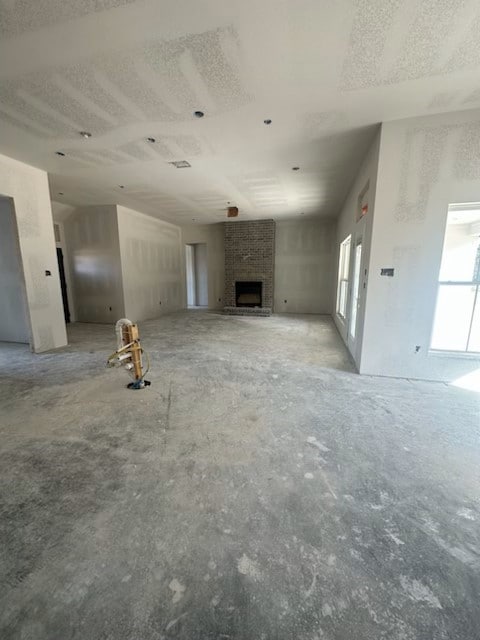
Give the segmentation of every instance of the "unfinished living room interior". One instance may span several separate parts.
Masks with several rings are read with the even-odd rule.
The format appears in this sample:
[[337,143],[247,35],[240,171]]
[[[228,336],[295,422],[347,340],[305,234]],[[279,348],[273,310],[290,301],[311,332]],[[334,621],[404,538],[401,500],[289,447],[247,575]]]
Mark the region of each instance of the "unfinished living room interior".
[[479,640],[480,619],[480,5],[468,0],[0,0],[0,532],[0,638],[13,640]]

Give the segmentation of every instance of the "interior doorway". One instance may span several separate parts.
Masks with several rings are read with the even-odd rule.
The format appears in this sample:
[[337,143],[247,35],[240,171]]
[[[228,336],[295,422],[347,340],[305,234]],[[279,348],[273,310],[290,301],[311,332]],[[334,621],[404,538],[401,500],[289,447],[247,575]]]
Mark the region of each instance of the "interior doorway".
[[186,275],[187,297],[187,304],[189,308],[200,307],[208,307],[208,279],[207,256],[207,248],[206,243],[200,243],[196,244],[187,244],[185,253],[186,257]]
[[0,297],[1,301],[0,308],[0,341],[30,344],[31,333],[26,294],[24,275],[19,243],[17,223],[13,199],[0,196]]
[[70,324],[70,314],[67,291],[67,285],[65,273],[65,269],[63,252],[62,248],[58,247],[56,249],[60,280],[61,289],[63,305],[65,322]]

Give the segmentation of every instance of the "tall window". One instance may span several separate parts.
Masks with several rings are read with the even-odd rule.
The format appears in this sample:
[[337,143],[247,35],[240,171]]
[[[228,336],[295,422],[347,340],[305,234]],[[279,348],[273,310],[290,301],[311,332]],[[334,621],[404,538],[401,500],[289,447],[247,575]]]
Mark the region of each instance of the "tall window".
[[354,266],[353,285],[351,303],[350,330],[349,328],[352,339],[354,339],[356,335],[356,329],[357,315],[360,299],[360,283],[361,271],[360,271],[362,251],[362,242],[360,241],[355,245],[354,262]]
[[469,205],[451,205],[448,216],[439,281],[439,285],[431,345],[432,349],[437,350],[472,353],[480,353],[480,203]]
[[349,235],[340,245],[339,261],[336,312],[344,321],[346,317],[349,283],[349,270],[351,241],[351,236]]

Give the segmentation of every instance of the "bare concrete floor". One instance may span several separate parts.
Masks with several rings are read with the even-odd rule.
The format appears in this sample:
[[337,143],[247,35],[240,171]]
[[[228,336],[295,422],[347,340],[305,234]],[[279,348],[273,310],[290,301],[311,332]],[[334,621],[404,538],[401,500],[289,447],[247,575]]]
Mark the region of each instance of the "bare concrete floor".
[[127,376],[123,370],[105,370],[103,361],[116,345],[112,326],[71,325],[71,346],[59,352],[35,356],[19,345],[1,345],[1,450],[0,473],[1,525],[0,637],[4,640],[154,640],[177,638],[188,640],[252,639],[259,640],[478,640],[480,631],[480,464],[478,395],[446,385],[356,376],[329,318],[280,316],[268,318],[229,317],[192,310],[141,323],[142,341],[152,358],[151,388],[141,391],[126,391]]

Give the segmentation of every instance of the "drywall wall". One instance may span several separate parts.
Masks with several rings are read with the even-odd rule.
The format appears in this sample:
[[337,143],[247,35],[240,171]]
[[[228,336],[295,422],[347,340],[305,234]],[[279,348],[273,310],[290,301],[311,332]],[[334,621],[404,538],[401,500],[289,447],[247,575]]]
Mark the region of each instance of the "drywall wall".
[[23,267],[31,335],[31,347],[35,353],[63,346],[67,343],[67,339],[59,279],[47,174],[43,171],[4,156],[0,156],[0,195],[13,198],[18,231],[18,238]]
[[208,276],[207,253],[207,245],[204,243],[194,245],[195,271],[196,306],[208,306]]
[[117,211],[114,205],[83,207],[75,210],[64,222],[64,227],[70,271],[72,278],[75,315],[78,322],[113,323],[118,319],[125,316],[117,216]]
[[182,227],[182,239],[183,245],[190,244],[206,244],[207,260],[208,302],[209,309],[222,309],[224,305],[225,271],[224,230],[223,222],[209,225],[191,225]]
[[332,285],[335,223],[330,220],[303,219],[291,221],[280,221],[276,223],[275,247],[274,294],[274,309],[275,313],[284,312],[329,314],[332,310]]
[[[375,197],[378,167],[380,140],[380,128],[374,138],[345,201],[337,221],[334,257],[334,281],[332,301],[332,314],[338,330],[359,368],[361,360],[366,295],[368,288],[368,266],[370,253],[371,239],[376,203]],[[336,301],[338,277],[339,244],[350,235],[351,237],[350,274],[350,283],[347,302],[347,313],[344,321],[336,312]],[[351,298],[354,267],[354,252],[358,241],[362,241],[362,259],[360,268],[361,278],[359,289],[359,304],[357,309],[355,339],[352,338],[349,323],[351,315]],[[366,214],[359,218],[361,206],[368,201],[368,210]]]
[[25,285],[21,260],[15,216],[12,199],[0,198],[0,301],[0,341],[16,342],[30,344],[30,332],[26,299]]
[[157,317],[162,314],[185,308],[186,290],[184,253],[182,244],[180,227],[158,220],[122,206],[118,206],[118,229],[126,316],[134,321]]
[[[480,358],[462,357],[447,354],[437,355],[429,353],[445,229],[449,203],[480,202],[480,111],[467,111],[430,117],[409,119],[382,125],[378,176],[365,321],[364,342],[360,369],[361,373],[451,381],[480,368]],[[394,277],[381,277],[380,270],[385,267],[394,268]]]

